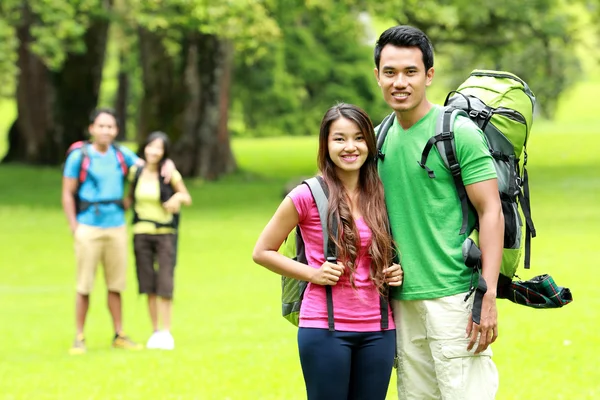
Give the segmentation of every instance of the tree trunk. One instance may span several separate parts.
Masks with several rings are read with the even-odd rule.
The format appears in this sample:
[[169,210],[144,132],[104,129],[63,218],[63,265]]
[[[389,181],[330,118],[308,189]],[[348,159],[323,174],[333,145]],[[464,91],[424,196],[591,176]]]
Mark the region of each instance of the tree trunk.
[[60,71],[50,72],[39,58],[28,49],[33,39],[29,29],[37,17],[27,8],[23,15],[22,25],[17,28],[17,35],[19,43],[17,64],[20,70],[16,91],[18,116],[9,133],[9,148],[3,162],[21,162],[31,164],[57,165],[64,161],[65,151],[71,143],[86,137],[86,129],[89,124],[89,115],[96,106],[98,97],[107,38],[108,20],[94,19],[83,37],[87,51],[81,54],[67,54],[66,60]]
[[189,51],[185,76],[189,99],[186,109],[184,121],[184,128],[181,138],[173,147],[173,159],[184,176],[198,176],[210,180],[215,179],[224,174],[234,172],[236,164],[231,150],[227,126],[229,102],[229,93],[231,80],[232,52],[231,44],[212,35],[200,34],[193,37]]
[[66,150],[71,143],[88,137],[87,129],[90,123],[89,115],[96,107],[98,101],[108,35],[109,21],[96,19],[92,21],[84,36],[86,51],[81,54],[69,54],[63,67],[59,72],[53,74],[53,79],[57,94],[54,112],[58,122],[55,129],[55,141],[54,163],[62,162]]
[[[181,135],[186,98],[185,93],[182,67],[177,69],[176,65],[185,65],[185,59],[181,64],[168,54],[163,44],[161,35],[141,28],[139,32],[140,54],[140,60],[142,68],[142,77],[144,92],[140,107],[140,115],[138,126],[137,141],[141,145],[149,134],[154,131],[162,131],[168,134],[171,139],[175,140]],[[182,43],[182,54],[185,54],[186,44]]]
[[127,119],[128,115],[127,108],[129,93],[129,74],[125,65],[125,56],[122,49],[119,52],[119,62],[118,85],[117,94],[115,104],[115,109],[120,126],[117,138],[118,141],[123,141],[127,139]]
[[54,97],[53,89],[49,81],[49,71],[38,57],[28,49],[33,40],[29,29],[35,18],[27,7],[23,10],[23,20],[21,25],[17,27],[16,32],[19,41],[17,65],[19,72],[16,91],[16,95],[18,114],[17,118],[9,130],[8,141],[9,148],[2,162],[18,162],[35,163],[41,161],[42,156],[41,151],[46,138],[53,127],[53,119],[49,107]]

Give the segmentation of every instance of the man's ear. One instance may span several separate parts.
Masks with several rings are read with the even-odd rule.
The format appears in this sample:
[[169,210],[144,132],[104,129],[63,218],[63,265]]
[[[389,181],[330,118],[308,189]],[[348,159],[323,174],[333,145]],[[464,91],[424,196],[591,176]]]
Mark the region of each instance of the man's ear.
[[378,86],[381,86],[381,84],[379,80],[379,73],[378,68],[374,68],[374,74],[376,79],[378,83]]
[[426,76],[426,86],[430,86],[432,82],[434,75],[435,72],[434,67],[432,67],[427,71]]

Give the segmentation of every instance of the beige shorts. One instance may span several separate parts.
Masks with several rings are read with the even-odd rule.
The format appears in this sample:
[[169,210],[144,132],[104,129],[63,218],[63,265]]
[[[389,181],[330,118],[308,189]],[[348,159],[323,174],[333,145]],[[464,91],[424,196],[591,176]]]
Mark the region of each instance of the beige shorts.
[[108,291],[120,293],[125,290],[127,265],[127,234],[125,226],[110,228],[101,228],[80,224],[77,228],[74,235],[76,263],[77,267],[77,293],[87,295],[92,291],[97,268],[99,263],[103,265],[105,281]]
[[473,295],[464,303],[465,293],[455,295],[431,300],[398,301],[392,300],[393,313],[397,328],[397,344],[399,359],[397,372],[398,400],[491,400],[495,398],[498,387],[498,373],[492,358],[492,351],[490,347],[476,356],[474,350],[466,351],[469,340],[464,337],[472,306]]

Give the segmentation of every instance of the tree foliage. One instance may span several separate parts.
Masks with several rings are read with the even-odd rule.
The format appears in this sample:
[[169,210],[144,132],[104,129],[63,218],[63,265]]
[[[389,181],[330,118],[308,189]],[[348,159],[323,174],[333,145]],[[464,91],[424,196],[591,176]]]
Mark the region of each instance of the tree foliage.
[[109,21],[112,25],[119,56],[119,88],[113,96],[116,108],[136,121],[138,142],[153,130],[165,130],[175,142],[173,149],[186,174],[212,178],[232,170],[235,164],[229,146],[229,109],[234,111],[233,133],[257,136],[286,134],[299,135],[316,133],[324,111],[336,102],[352,102],[366,109],[376,123],[389,111],[374,80],[372,54],[374,38],[363,21],[365,16],[420,27],[431,37],[447,80],[444,86],[455,87],[474,68],[506,69],[526,79],[539,98],[539,111],[551,117],[559,95],[581,77],[577,50],[582,35],[594,30],[578,31],[582,9],[600,26],[600,0],[578,0],[576,6],[564,0],[477,0],[337,0],[0,0],[0,95],[17,95],[19,116],[11,128],[9,160],[36,163],[60,163],[69,141],[83,136],[87,114],[97,103]]
[[241,133],[258,136],[279,134],[303,135],[316,133],[325,110],[337,102],[354,103],[363,107],[371,113],[380,116],[384,113],[386,108],[375,83],[371,61],[372,46],[365,41],[367,37],[365,27],[359,20],[359,10],[344,2],[307,2],[296,0],[271,2],[269,10],[281,28],[281,40],[269,43],[267,54],[252,63],[248,63],[244,58],[237,59],[234,82],[236,96],[243,113],[245,127]]

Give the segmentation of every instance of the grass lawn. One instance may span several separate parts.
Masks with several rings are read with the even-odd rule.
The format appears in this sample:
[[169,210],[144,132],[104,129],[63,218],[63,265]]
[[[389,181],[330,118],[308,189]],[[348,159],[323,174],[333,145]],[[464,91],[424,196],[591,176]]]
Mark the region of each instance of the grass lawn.
[[[173,332],[177,348],[171,352],[150,351],[126,352],[110,349],[111,329],[102,275],[98,274],[87,325],[88,355],[70,357],[67,352],[74,335],[74,261],[71,238],[60,207],[60,172],[56,169],[37,169],[15,166],[0,166],[0,242],[2,246],[0,292],[2,319],[0,326],[0,399],[305,399],[297,353],[295,329],[279,315],[279,277],[252,263],[250,255],[257,236],[280,201],[283,184],[293,177],[315,173],[316,138],[237,139],[232,144],[243,172],[214,183],[188,181],[195,204],[184,212],[177,271]],[[533,310],[504,301],[499,302],[500,337],[493,349],[502,380],[498,399],[600,399],[600,374],[597,363],[600,340],[593,328],[599,316],[600,298],[597,294],[596,263],[600,256],[600,159],[596,150],[600,145],[599,129],[563,130],[568,124],[535,127],[530,147],[530,171],[534,219],[540,236],[533,241],[532,270],[521,273],[523,278],[550,272],[559,284],[571,287],[576,301],[561,310]],[[124,296],[124,327],[133,338],[144,342],[151,332],[144,299],[136,294],[133,261],[130,257],[129,288]],[[394,377],[387,398],[395,399]]]

